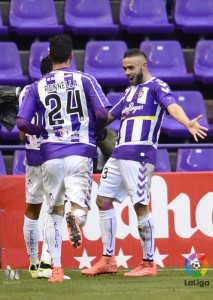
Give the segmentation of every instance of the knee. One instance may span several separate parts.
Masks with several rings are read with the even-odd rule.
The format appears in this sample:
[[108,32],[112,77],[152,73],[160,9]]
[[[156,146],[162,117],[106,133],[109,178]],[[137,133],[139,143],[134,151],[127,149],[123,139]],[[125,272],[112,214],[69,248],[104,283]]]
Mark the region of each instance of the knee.
[[134,205],[134,207],[137,217],[145,217],[150,213],[150,209],[148,205],[143,205],[139,203],[138,203]]
[[40,214],[41,206],[43,204],[29,204],[28,202],[27,207],[25,211],[25,216],[29,218],[30,219],[34,220],[38,220]]
[[96,199],[96,203],[100,211],[101,210],[108,210],[113,208],[113,203],[112,205],[113,199],[105,197],[104,197],[98,195]]

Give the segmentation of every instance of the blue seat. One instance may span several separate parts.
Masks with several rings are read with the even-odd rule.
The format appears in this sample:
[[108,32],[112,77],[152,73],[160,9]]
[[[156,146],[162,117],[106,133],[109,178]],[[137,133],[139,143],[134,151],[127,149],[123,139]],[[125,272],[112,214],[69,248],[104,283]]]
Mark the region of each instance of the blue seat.
[[74,0],[65,0],[64,19],[65,26],[65,30],[69,31],[70,29],[74,34],[78,34],[97,35],[97,34],[106,35],[117,34],[119,31],[119,25],[113,23],[111,8],[110,4],[110,0],[91,0]]
[[11,131],[9,131],[3,126],[2,126],[0,134],[0,136],[3,142],[20,142],[19,134],[19,130],[16,124]]
[[200,148],[202,149],[196,148],[192,148],[194,149],[178,149],[176,161],[176,171],[179,172],[204,171],[213,171],[213,148]]
[[128,50],[125,41],[91,41],[87,43],[85,50],[84,63],[84,72],[88,73],[94,76],[98,81],[101,85],[108,86],[125,86],[129,85],[129,81],[126,76],[122,67],[122,61],[124,52]]
[[8,35],[8,26],[4,25],[2,19],[2,14],[0,10],[0,36],[4,36]]
[[23,73],[19,51],[16,44],[13,42],[0,42],[0,54],[1,52],[0,59],[0,85],[5,85],[22,86],[26,85],[29,81],[29,80],[28,76],[23,75]]
[[213,82],[213,40],[201,40],[199,41],[198,41],[195,48],[194,63],[194,75],[196,80],[200,80],[203,84],[212,84]]
[[[198,91],[173,91],[173,94],[176,100],[177,104],[179,104],[184,110],[189,118],[189,119],[193,119],[201,114],[203,115],[203,117],[199,122],[202,126],[209,127],[208,122],[207,115],[204,98],[203,98],[202,94]],[[176,121],[173,117],[168,114],[165,114],[163,119],[161,131],[171,137],[190,137],[192,136],[189,132],[183,125]]]
[[156,161],[155,172],[171,172],[171,164],[169,154],[167,149],[157,149],[156,156]]
[[63,25],[59,25],[56,13],[55,3],[54,0],[35,0],[37,1],[31,0],[11,0],[10,3],[9,18],[10,30],[15,32],[19,35],[54,35],[63,33],[64,29]]
[[[40,67],[40,63],[42,59],[48,55],[49,51],[49,42],[33,42],[31,45],[30,49],[29,56],[28,70],[31,81],[37,80],[41,78]],[[76,70],[77,69],[76,64],[75,57],[73,54],[73,58],[71,64],[71,68],[72,70]]]
[[[113,107],[124,95],[124,93],[120,92],[109,92],[106,96],[108,100],[111,104]],[[114,130],[117,134],[120,128],[120,121],[121,120],[117,119],[116,120],[112,122],[112,123],[107,126],[109,128],[113,130]]]
[[163,80],[169,84],[192,84],[194,80],[194,75],[187,72],[186,64],[182,48],[178,41],[153,41],[145,41],[140,43],[140,49],[146,54],[148,61],[148,68],[152,75],[157,77]]
[[175,28],[180,30],[186,33],[201,33],[199,34],[213,33],[213,0],[202,0],[204,1],[196,0],[175,0],[174,18],[175,22]]
[[0,152],[0,175],[6,175],[6,172],[5,163],[1,150]]
[[26,151],[24,150],[15,150],[14,153],[12,165],[12,175],[24,175],[26,172]]
[[129,32],[130,33],[150,33],[148,34],[157,33],[170,33],[174,31],[174,24],[169,23],[166,10],[165,0],[130,0],[132,1],[126,0],[121,0],[120,3],[119,20],[120,18],[120,28]]

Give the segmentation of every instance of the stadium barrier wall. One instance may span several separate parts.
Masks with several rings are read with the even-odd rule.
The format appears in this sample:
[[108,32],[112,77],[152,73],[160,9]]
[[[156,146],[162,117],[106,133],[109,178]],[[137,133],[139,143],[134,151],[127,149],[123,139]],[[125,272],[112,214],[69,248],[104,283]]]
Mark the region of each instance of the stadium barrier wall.
[[[203,172],[181,173],[173,172],[175,173],[155,173],[152,179],[151,200],[151,206],[155,224],[155,259],[158,266],[163,268],[172,267],[183,267],[187,258],[194,253],[204,253],[210,267],[213,266],[213,257],[212,253],[213,239],[213,172]],[[13,268],[28,268],[29,262],[23,237],[23,223],[25,207],[26,207],[25,201],[24,176],[6,175],[8,176],[0,176],[0,258],[1,268],[4,269],[9,265]],[[92,201],[91,210],[88,215],[88,219],[86,225],[83,229],[83,244],[81,248],[76,250],[72,248],[68,240],[68,234],[65,220],[63,220],[63,235],[62,258],[63,267],[68,268],[79,269],[90,266],[97,262],[102,253],[102,246],[99,225],[99,216],[97,207],[95,201],[100,174],[96,174],[94,178],[92,193]],[[128,196],[122,204],[115,203],[116,214],[118,218],[117,226],[116,257],[118,264],[120,268],[131,268],[136,266],[140,263],[142,255],[137,230],[137,222],[135,213]],[[44,201],[39,221],[40,235],[40,240],[42,240],[42,229],[47,207]],[[66,208],[66,213],[69,209],[67,203]],[[41,251],[41,241],[38,249]]]

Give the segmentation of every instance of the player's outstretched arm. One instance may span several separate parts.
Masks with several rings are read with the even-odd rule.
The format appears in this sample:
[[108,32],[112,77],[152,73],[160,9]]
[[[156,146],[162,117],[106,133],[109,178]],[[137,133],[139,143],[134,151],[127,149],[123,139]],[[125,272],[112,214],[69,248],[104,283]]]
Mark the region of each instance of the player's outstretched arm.
[[182,107],[177,104],[175,104],[173,103],[167,107],[168,111],[171,115],[173,118],[186,127],[193,136],[196,142],[198,142],[198,137],[201,137],[199,138],[204,139],[207,135],[206,131],[208,131],[208,128],[205,127],[200,125],[198,121],[204,116],[200,115],[192,120],[189,120],[189,119],[182,108]]
[[200,125],[198,122],[198,121],[204,116],[200,115],[199,116],[190,121],[187,128],[188,128],[189,131],[193,136],[196,142],[197,141],[198,143],[198,138],[196,137],[200,137],[201,139],[205,139],[205,138],[207,135],[206,131],[208,131],[208,128],[205,127]]

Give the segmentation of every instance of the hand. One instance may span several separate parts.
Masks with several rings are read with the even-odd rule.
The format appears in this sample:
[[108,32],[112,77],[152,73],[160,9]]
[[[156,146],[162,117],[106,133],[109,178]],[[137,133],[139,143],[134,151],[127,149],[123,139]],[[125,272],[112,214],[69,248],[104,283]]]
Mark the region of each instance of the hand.
[[100,142],[106,139],[107,135],[107,130],[105,127],[101,132],[100,131],[96,137],[96,141],[99,142]]
[[208,131],[208,128],[205,127],[200,125],[198,122],[201,118],[202,120],[203,115],[199,115],[199,116],[190,121],[187,128],[188,128],[189,132],[192,134],[196,142],[198,142],[198,137],[201,137],[199,138],[204,139],[207,135],[205,131]]

